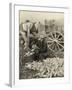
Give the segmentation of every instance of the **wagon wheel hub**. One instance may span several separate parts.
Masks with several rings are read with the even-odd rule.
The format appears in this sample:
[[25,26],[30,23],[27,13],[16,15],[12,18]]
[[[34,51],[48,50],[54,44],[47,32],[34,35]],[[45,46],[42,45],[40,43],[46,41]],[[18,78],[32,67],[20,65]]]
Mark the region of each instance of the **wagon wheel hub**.
[[52,40],[56,43],[59,41],[56,39]]

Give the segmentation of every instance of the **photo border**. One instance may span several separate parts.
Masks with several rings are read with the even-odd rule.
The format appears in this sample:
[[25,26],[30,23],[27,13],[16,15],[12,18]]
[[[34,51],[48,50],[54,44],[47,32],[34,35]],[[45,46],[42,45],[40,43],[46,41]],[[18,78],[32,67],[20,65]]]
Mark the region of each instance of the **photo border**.
[[[28,86],[37,85],[35,86],[39,85],[43,85],[44,83],[39,83],[42,82],[47,82],[45,83],[46,85],[49,84],[55,84],[60,83],[58,84],[65,83],[63,84],[68,83],[70,82],[70,78],[69,74],[70,76],[69,67],[70,65],[68,60],[69,58],[69,45],[66,46],[67,50],[66,52],[65,50],[66,55],[65,59],[67,59],[67,61],[68,65],[66,69],[66,67],[64,68],[68,71],[67,74],[68,74],[66,78],[66,80],[60,78],[59,82],[58,80],[55,80],[59,78],[57,78],[53,80],[53,78],[50,78],[46,79],[48,78],[44,79],[34,79],[24,80],[26,79],[20,80],[17,78],[19,76],[16,74],[19,74],[17,70],[18,70],[19,63],[16,63],[20,60],[18,59],[19,57],[18,53],[16,56],[16,52],[19,52],[18,48],[20,47],[16,46],[20,43],[15,41],[18,39],[16,38],[19,38],[18,34],[19,36],[19,31],[16,30],[19,30],[19,20],[18,16],[15,16],[19,13],[17,11],[16,13],[16,8],[19,7],[23,7],[23,11],[25,7],[28,7],[29,10],[31,10],[35,7],[38,11],[38,7],[39,9],[42,8],[49,9],[52,11],[54,10],[51,10],[52,9],[56,9],[56,11],[59,10],[66,10],[62,12],[66,13],[64,17],[66,17],[66,21],[65,19],[64,22],[65,26],[64,24],[65,28],[64,26],[64,32],[65,36],[63,36],[68,38],[65,39],[66,43],[66,45],[69,39],[69,35],[68,31],[69,33],[68,22],[66,22],[70,20],[68,20],[69,12],[69,8],[67,7],[49,7],[51,6],[47,7],[49,6],[44,6],[30,5],[16,4],[11,4],[10,2],[10,11],[11,9],[10,14],[10,49],[11,47],[10,54],[10,75],[9,82],[11,87],[16,86]],[[18,8],[17,10],[19,10]],[[16,25],[17,23],[17,27]],[[16,34],[17,32],[17,36]]]

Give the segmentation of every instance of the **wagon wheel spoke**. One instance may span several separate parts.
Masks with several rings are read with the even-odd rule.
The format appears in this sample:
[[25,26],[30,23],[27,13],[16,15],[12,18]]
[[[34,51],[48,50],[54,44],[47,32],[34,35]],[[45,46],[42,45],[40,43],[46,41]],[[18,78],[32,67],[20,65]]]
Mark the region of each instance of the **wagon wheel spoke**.
[[54,39],[54,37],[52,33],[51,34],[52,39]]
[[58,36],[56,38],[58,39],[60,35],[58,33]]
[[58,47],[56,42],[54,51],[57,52],[58,51]]
[[61,40],[63,40],[62,36],[59,40],[58,38],[59,42]]
[[55,49],[55,43],[52,47],[53,52]]
[[49,41],[51,40],[47,41],[48,47],[51,51],[52,50],[54,49],[54,44],[53,40]]
[[53,42],[49,43],[48,44],[49,47],[53,45]]
[[58,51],[59,49],[60,51],[60,48],[57,42]]
[[59,33],[55,32],[54,31],[52,37],[53,35],[53,39],[58,39],[60,37]]
[[64,40],[63,36],[59,36],[58,41],[64,41]]
[[57,33],[55,33],[55,39],[57,37]]
[[59,43],[57,44],[59,45],[63,48],[65,47]]
[[53,36],[52,35],[48,35],[48,40],[54,41],[53,40]]
[[55,46],[55,45],[54,43],[52,47],[52,48],[54,52]]
[[58,37],[57,36],[56,32],[54,32],[54,38]]
[[49,49],[54,50],[55,46],[53,42],[50,46],[49,44]]
[[53,39],[49,37],[48,39],[52,41],[53,41]]
[[60,43],[64,44],[64,41],[58,41],[58,43]]
[[47,43],[52,43],[54,41],[52,40],[48,40]]
[[58,50],[57,45],[57,43],[55,43],[55,46],[54,51],[56,52]]
[[55,44],[55,50],[54,51],[56,52],[60,50],[60,48],[58,44],[56,42]]

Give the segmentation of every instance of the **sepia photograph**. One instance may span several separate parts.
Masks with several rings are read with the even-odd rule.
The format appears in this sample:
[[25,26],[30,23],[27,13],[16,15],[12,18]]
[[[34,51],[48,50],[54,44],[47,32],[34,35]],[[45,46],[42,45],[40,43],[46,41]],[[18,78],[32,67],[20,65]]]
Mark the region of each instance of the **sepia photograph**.
[[60,12],[37,11],[20,10],[19,11],[19,79],[25,79],[42,78],[63,78],[64,76],[64,12]]

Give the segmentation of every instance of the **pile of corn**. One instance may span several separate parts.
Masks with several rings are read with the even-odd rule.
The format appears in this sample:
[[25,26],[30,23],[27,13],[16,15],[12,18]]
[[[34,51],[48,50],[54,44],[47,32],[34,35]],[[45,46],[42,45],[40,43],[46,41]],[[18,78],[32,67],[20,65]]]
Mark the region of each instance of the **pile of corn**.
[[48,58],[42,61],[36,62],[38,61],[29,62],[25,64],[25,67],[29,69],[39,71],[32,77],[34,77],[38,78],[36,77],[41,78],[45,78],[58,77],[63,77],[64,75],[64,59],[62,58]]

